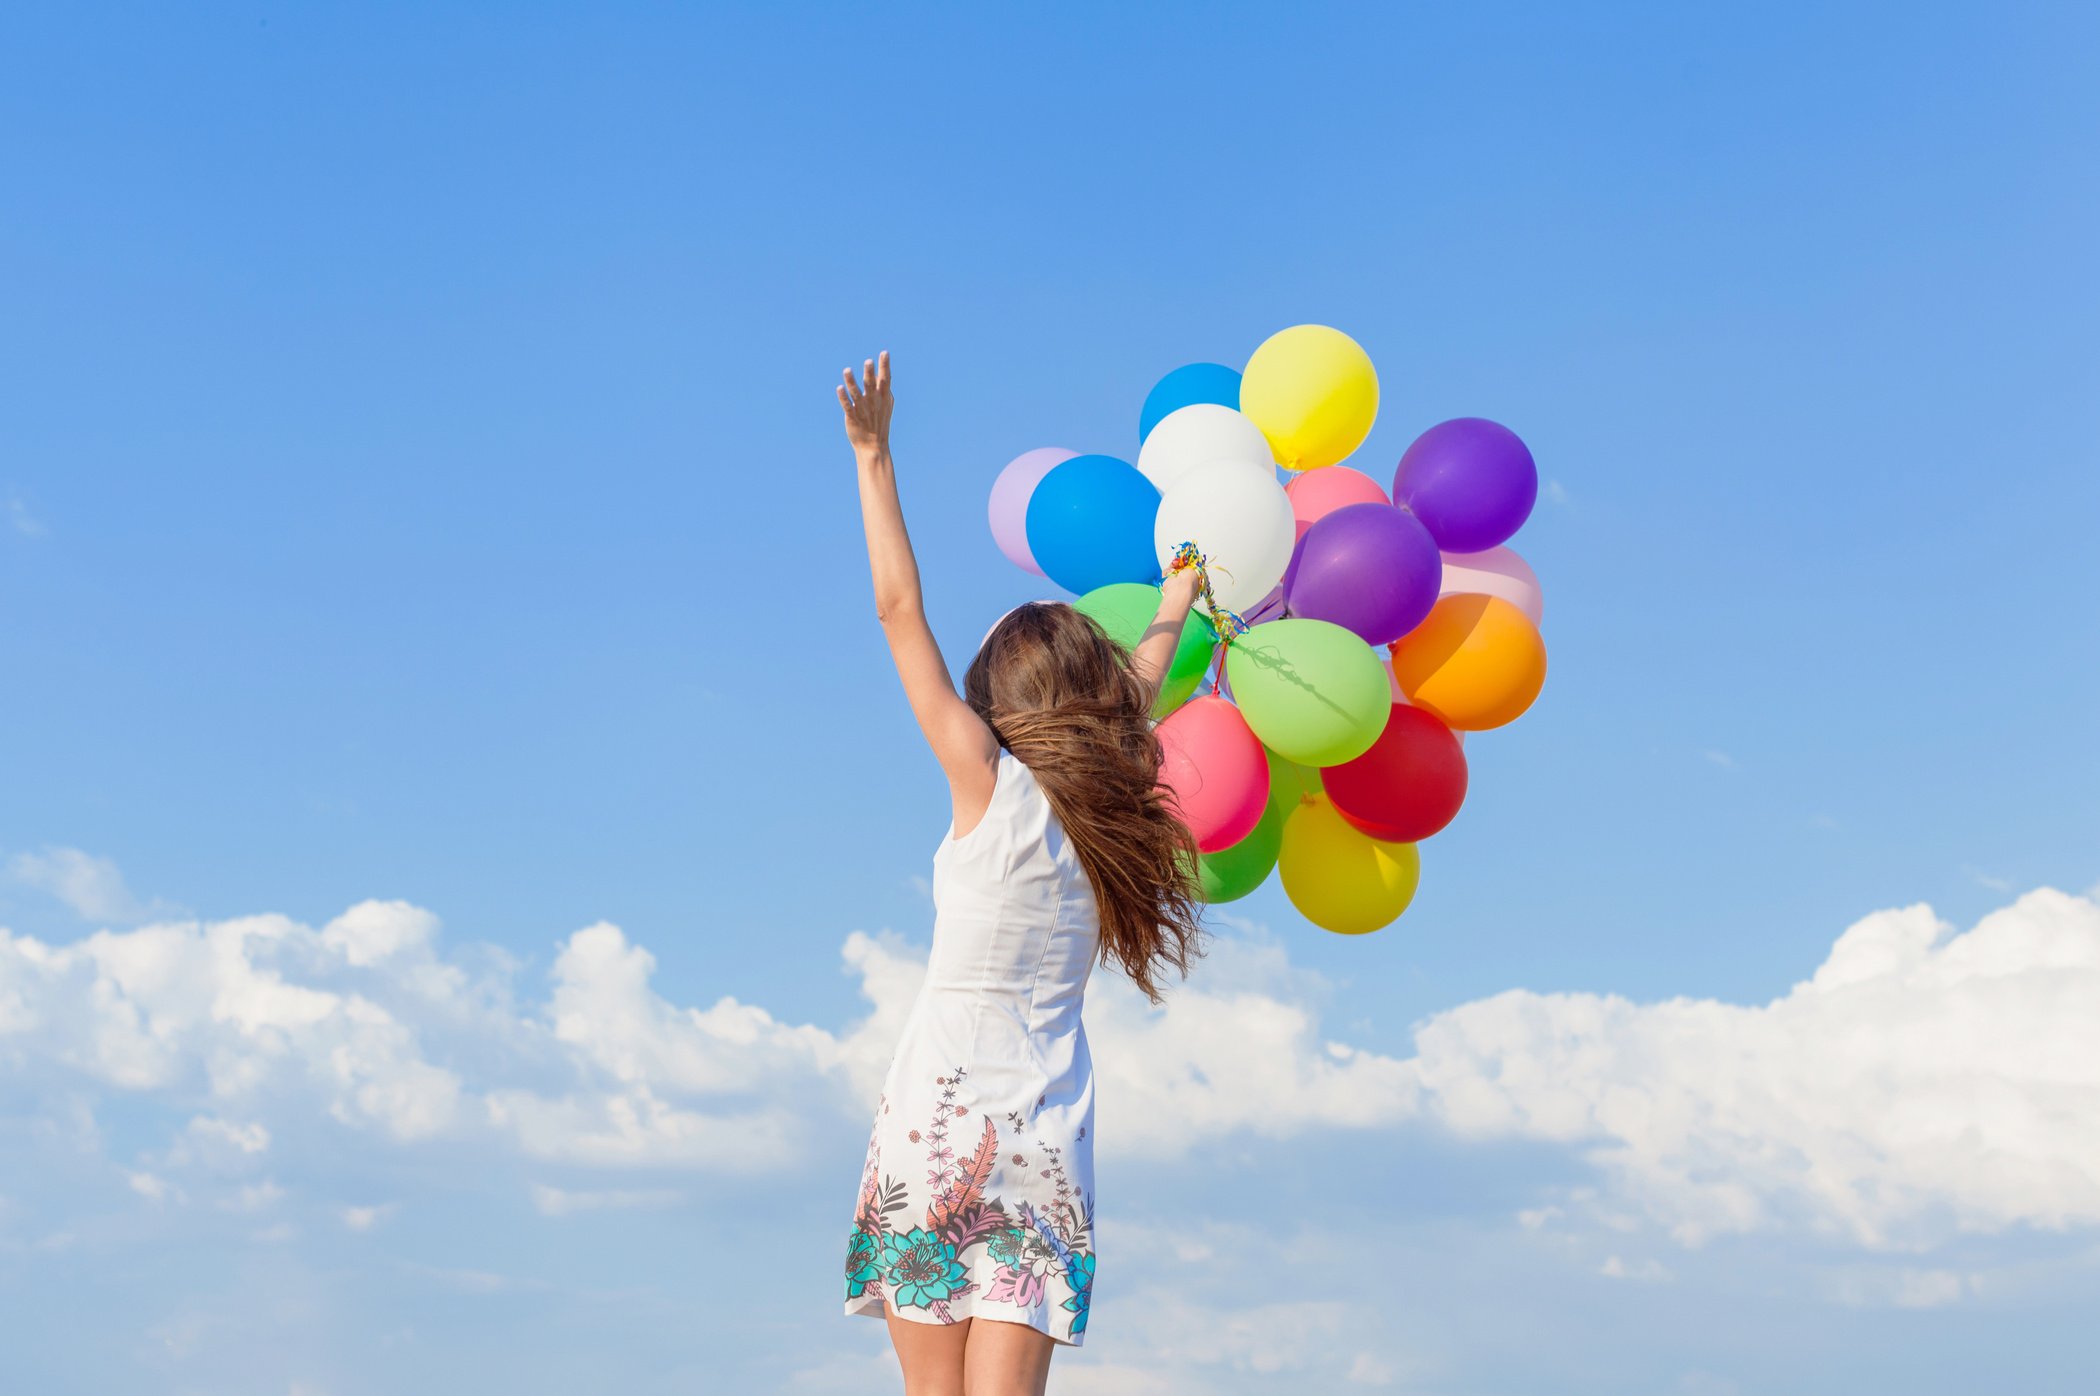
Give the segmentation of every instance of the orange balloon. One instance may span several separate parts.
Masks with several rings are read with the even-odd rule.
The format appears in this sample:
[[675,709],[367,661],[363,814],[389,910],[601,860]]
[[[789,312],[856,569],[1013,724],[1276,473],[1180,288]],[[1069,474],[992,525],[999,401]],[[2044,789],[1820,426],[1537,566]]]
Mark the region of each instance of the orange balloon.
[[1546,648],[1537,630],[1524,613],[1509,601],[1480,594],[1452,594],[1439,600],[1426,619],[1391,646],[1393,675],[1410,702],[1433,713],[1454,729],[1478,731],[1506,725],[1527,710],[1542,688],[1546,670]]

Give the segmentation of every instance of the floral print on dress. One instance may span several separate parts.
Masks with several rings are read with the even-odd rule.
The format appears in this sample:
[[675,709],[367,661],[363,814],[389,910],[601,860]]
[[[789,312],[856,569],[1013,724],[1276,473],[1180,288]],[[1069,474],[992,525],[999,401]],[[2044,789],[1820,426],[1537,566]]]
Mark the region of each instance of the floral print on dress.
[[[951,1141],[950,1124],[971,1114],[956,1100],[968,1071],[958,1068],[936,1080],[940,1095],[929,1127],[909,1133],[913,1142],[926,1144],[926,1180],[933,1194],[924,1218],[906,1217],[910,1189],[885,1171],[877,1131],[871,1136],[845,1268],[847,1301],[872,1295],[900,1308],[925,1309],[944,1324],[958,1321],[949,1303],[980,1290],[973,1274],[989,1269],[982,1299],[1034,1311],[1046,1332],[1053,1327],[1050,1280],[1060,1279],[1069,1295],[1054,1307],[1065,1315],[1065,1335],[1074,1341],[1085,1332],[1095,1267],[1091,1201],[1068,1177],[1059,1148],[1041,1143],[1001,1142],[997,1122],[983,1114],[978,1132]],[[1010,1165],[1050,1180],[1052,1197],[1047,1203],[1008,1203],[983,1191],[1005,1154]],[[1006,1115],[1011,1131],[1021,1133],[1017,1114]],[[889,1109],[886,1096],[877,1117]]]

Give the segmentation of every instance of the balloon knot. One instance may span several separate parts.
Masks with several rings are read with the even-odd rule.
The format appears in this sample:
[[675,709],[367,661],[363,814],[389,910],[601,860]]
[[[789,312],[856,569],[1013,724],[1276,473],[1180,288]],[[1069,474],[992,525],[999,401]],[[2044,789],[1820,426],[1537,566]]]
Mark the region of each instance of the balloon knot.
[[1222,605],[1216,600],[1208,573],[1208,560],[1192,541],[1185,540],[1176,547],[1168,565],[1168,575],[1173,575],[1192,567],[1196,570],[1203,599],[1208,609],[1207,619],[1218,642],[1229,646],[1233,638],[1246,633],[1250,627],[1238,613]]

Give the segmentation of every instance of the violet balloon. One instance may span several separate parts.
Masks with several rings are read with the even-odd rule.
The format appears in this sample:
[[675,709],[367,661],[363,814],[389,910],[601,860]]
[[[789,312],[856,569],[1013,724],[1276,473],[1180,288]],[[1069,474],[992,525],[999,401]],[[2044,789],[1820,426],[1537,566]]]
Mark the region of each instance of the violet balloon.
[[1337,509],[1316,521],[1301,539],[1287,584],[1287,602],[1291,616],[1323,620],[1345,627],[1373,646],[1390,644],[1416,627],[1436,604],[1443,562],[1429,531],[1410,513],[1381,503],[1359,503]]
[[1282,617],[1285,609],[1287,587],[1282,581],[1251,608],[1242,614],[1242,618],[1249,626]]
[[1011,562],[1039,576],[1045,575],[1035,560],[1027,542],[1025,525],[1028,501],[1036,486],[1052,467],[1079,454],[1063,448],[1038,448],[1023,453],[1002,469],[991,490],[988,507],[989,524],[996,544]]
[[1413,511],[1443,551],[1466,553],[1485,551],[1506,542],[1526,521],[1537,499],[1537,471],[1532,455],[1521,439],[1504,426],[1484,418],[1457,418],[1435,425],[1418,437],[1402,456],[1394,476],[1393,501]]

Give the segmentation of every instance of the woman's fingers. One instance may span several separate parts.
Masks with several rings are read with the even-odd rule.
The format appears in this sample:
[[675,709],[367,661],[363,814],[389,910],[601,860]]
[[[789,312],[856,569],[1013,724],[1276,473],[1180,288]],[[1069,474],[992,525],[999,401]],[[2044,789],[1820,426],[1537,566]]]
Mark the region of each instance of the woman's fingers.
[[859,407],[867,396],[888,393],[890,381],[889,352],[884,349],[877,358],[865,359],[859,377],[850,365],[842,370],[843,386],[837,390],[842,404],[850,410]]

